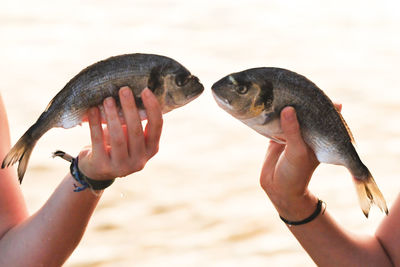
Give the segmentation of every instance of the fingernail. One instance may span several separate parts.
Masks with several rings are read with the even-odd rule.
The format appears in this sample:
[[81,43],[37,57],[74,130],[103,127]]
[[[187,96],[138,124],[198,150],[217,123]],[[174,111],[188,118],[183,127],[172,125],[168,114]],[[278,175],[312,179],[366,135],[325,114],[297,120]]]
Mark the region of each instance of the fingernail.
[[147,97],[150,96],[150,89],[146,88],[142,91],[143,96]]
[[109,107],[113,107],[114,105],[114,99],[111,97],[109,97],[104,100],[106,101],[104,101],[106,106]]
[[131,91],[129,87],[125,87],[121,88],[121,94],[125,97],[129,97],[131,95]]
[[286,107],[283,113],[283,116],[285,120],[290,121],[294,121],[296,117],[295,111],[293,107],[288,107],[287,109]]

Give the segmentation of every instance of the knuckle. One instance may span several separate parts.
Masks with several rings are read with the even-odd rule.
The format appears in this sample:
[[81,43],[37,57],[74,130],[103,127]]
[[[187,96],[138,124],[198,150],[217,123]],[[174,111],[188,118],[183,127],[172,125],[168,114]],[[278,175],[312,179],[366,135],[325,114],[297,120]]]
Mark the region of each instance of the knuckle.
[[275,196],[279,191],[277,191],[276,186],[273,185],[272,182],[267,179],[260,179],[260,183],[261,187],[268,196],[271,197]]
[[132,130],[132,134],[136,137],[139,137],[143,135],[143,131],[141,127],[137,126],[138,127],[134,127]]
[[114,142],[113,142],[115,146],[120,147],[124,146],[126,143],[125,139],[122,137],[119,137],[115,138]]
[[99,143],[103,141],[101,136],[97,134],[93,134],[95,135],[92,135],[92,142],[97,143]]
[[136,162],[134,166],[134,171],[140,171],[144,169],[146,162],[145,160],[140,160],[136,161]]
[[149,159],[150,158],[157,154],[159,150],[159,146],[158,145],[153,147],[149,150],[148,155]]
[[261,188],[265,191],[267,191],[268,187],[269,189],[269,184],[267,180],[262,178],[260,180],[260,184]]
[[262,171],[259,182],[260,184],[260,185],[265,192],[268,192],[273,187],[272,184],[272,178],[270,173],[268,172]]
[[129,163],[125,161],[118,161],[113,164],[112,172],[112,176],[115,177],[123,177],[129,174],[129,171],[126,171],[130,169]]

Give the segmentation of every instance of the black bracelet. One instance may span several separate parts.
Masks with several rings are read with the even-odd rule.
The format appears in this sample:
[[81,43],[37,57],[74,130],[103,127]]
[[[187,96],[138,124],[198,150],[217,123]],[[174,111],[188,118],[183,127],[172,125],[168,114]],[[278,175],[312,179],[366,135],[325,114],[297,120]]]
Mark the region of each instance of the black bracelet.
[[[322,202],[319,198],[318,201],[315,211],[308,217],[303,220],[299,221],[290,221],[286,219],[281,216],[280,215],[281,220],[290,226],[293,225],[300,225],[305,224],[312,221],[313,220],[320,214],[322,209],[322,205],[323,201]],[[325,209],[324,210],[325,212]]]
[[81,172],[78,167],[78,157],[74,158],[72,158],[70,169],[71,174],[77,182],[78,182],[82,185],[81,187],[77,186],[74,190],[74,192],[79,192],[87,188],[89,188],[93,190],[103,190],[111,185],[115,180],[116,179],[104,180],[95,180],[88,177]]
[[81,172],[78,167],[78,157],[74,158],[68,154],[62,151],[59,150],[53,153],[53,157],[57,156],[62,158],[70,162],[71,162],[70,169],[71,174],[74,179],[82,185],[82,186],[73,185],[75,186],[74,192],[79,192],[85,190],[86,188],[90,188],[92,190],[102,190],[110,186],[115,180],[116,179],[104,180],[95,180],[88,177]]

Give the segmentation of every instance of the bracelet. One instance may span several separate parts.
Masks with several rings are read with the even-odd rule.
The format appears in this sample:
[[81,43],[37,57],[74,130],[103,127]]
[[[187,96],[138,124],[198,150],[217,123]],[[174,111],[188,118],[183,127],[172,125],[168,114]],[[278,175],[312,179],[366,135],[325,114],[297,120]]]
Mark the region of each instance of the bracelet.
[[75,186],[74,192],[79,192],[85,190],[86,188],[90,188],[92,190],[103,190],[111,185],[115,180],[116,179],[104,180],[95,180],[88,177],[81,172],[78,167],[78,157],[74,158],[73,158],[71,162],[70,169],[71,174],[77,182],[79,182],[82,186],[80,187],[76,185]]
[[70,172],[73,178],[83,186],[79,186],[75,184],[74,183],[75,189],[72,191],[76,192],[84,191],[87,187],[88,188],[92,190],[102,190],[110,186],[115,180],[116,179],[104,180],[95,180],[88,177],[81,172],[78,167],[78,157],[74,158],[68,154],[62,151],[59,150],[53,153],[53,157],[58,156],[70,162],[71,162],[70,168]]
[[322,203],[324,203],[325,205],[325,207],[322,213],[322,214],[324,213],[326,208],[326,204],[322,200],[318,199],[318,203],[317,203],[315,211],[308,217],[300,221],[290,221],[286,219],[281,216],[279,216],[281,220],[290,226],[295,225],[300,225],[305,224],[312,221],[313,220],[321,213],[322,207]]

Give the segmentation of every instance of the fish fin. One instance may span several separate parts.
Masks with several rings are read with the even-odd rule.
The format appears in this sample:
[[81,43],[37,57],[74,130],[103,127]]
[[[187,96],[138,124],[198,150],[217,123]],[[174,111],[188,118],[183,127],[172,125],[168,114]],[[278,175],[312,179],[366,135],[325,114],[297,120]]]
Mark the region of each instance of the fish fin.
[[345,127],[350,138],[352,144],[355,144],[355,140],[353,135],[348,125],[339,111],[337,112],[342,122]]
[[53,104],[55,97],[54,97],[48,104],[46,107],[44,112],[47,112],[52,104]]
[[279,144],[286,144],[286,141],[277,137],[272,136],[268,135],[267,137],[271,139],[273,141]]
[[372,204],[376,205],[384,212],[388,215],[388,209],[384,198],[373,178],[369,171],[367,178],[357,179],[359,178],[354,178],[355,183],[360,205],[364,215],[368,218],[369,211]]
[[4,168],[14,164],[19,160],[18,172],[18,176],[21,184],[27,167],[30,156],[37,141],[32,138],[31,134],[34,127],[31,127],[18,141],[7,154],[3,160],[1,168]]

